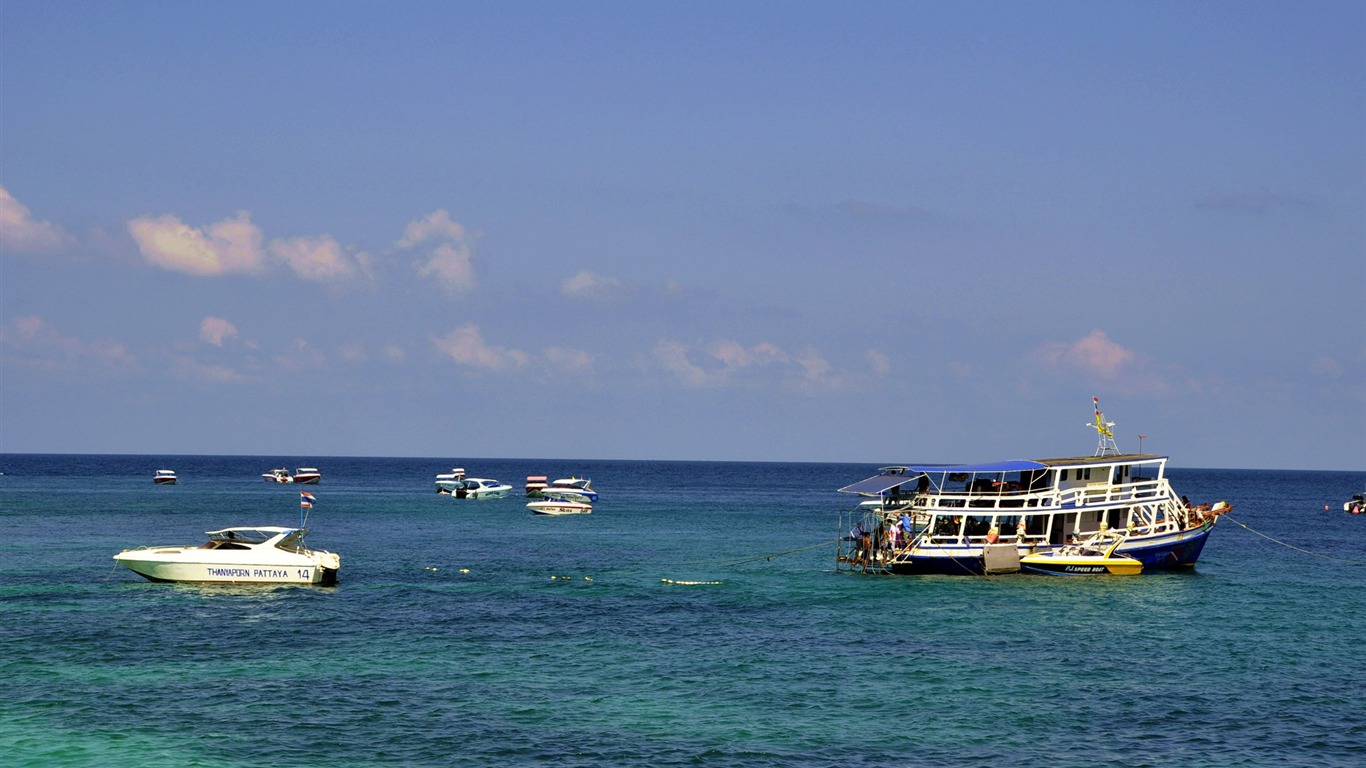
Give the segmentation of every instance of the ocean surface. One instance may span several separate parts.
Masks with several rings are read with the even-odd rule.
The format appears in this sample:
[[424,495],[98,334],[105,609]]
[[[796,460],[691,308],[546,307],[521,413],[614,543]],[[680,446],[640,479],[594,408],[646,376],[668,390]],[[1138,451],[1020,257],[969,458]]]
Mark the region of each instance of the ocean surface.
[[[1195,572],[1131,577],[888,577],[835,571],[838,513],[854,501],[834,490],[876,472],[872,465],[410,458],[22,455],[0,455],[0,759],[4,766],[210,767],[251,766],[1312,766],[1366,766],[1366,517],[1344,514],[1341,503],[1366,486],[1366,473],[1170,469],[1175,488],[1194,502],[1230,501],[1236,509],[1216,527]],[[233,525],[297,525],[299,487],[264,483],[260,473],[284,465],[320,468],[308,542],[343,557],[338,587],[202,587],[151,583],[113,564],[112,554],[139,545],[200,543],[205,531]],[[591,515],[553,518],[531,516],[519,491],[529,474],[591,476],[602,497]],[[506,500],[470,501],[436,495],[433,476],[454,466],[515,486]],[[160,467],[178,471],[179,486],[153,486],[150,477]]]

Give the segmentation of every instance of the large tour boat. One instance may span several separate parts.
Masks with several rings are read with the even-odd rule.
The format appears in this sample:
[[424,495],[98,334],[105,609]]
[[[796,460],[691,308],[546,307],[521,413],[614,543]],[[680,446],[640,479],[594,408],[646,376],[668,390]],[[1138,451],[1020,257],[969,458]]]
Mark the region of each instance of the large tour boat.
[[1020,571],[1022,557],[1051,552],[1108,530],[1108,535],[1121,539],[1113,554],[1139,561],[1143,573],[1193,568],[1219,516],[1232,508],[1223,501],[1213,506],[1191,506],[1172,487],[1166,474],[1167,456],[1119,453],[1097,402],[1095,426],[1102,439],[1095,456],[955,465],[906,465],[839,489],[866,498],[898,498],[898,505],[861,506],[842,515],[836,566],[878,574],[988,574]]

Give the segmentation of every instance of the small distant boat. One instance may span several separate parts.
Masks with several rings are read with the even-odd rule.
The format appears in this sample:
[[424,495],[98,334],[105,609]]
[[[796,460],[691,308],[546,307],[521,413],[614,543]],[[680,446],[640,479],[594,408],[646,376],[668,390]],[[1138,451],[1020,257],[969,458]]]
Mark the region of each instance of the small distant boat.
[[262,527],[235,527],[207,532],[209,540],[200,545],[173,545],[126,549],[112,557],[116,562],[151,581],[216,584],[305,584],[331,586],[336,584],[340,565],[340,555],[323,550],[312,550],[303,545],[307,528]]
[[598,493],[591,488],[591,478],[570,477],[558,479],[554,481],[541,490],[541,495],[545,497],[563,498],[585,502],[589,504],[596,503],[599,497]]
[[169,469],[161,469],[155,471],[153,479],[154,484],[161,485],[172,485],[177,484],[178,479],[174,471]]
[[463,468],[454,468],[451,472],[437,475],[436,480],[437,492],[457,498],[484,499],[505,497],[512,487],[492,479],[467,477]]
[[1143,565],[1139,560],[1126,555],[1116,554],[1116,550],[1123,541],[1123,537],[1106,537],[1103,532],[1080,543],[1069,544],[1053,550],[1036,552],[1019,558],[1019,564],[1023,570],[1050,575],[1136,575],[1142,573]]
[[562,498],[546,498],[538,501],[529,502],[527,506],[534,514],[556,516],[578,514],[588,514],[592,512],[592,506],[586,502]]
[[1363,514],[1366,510],[1366,492],[1354,494],[1348,501],[1343,504],[1344,511],[1350,514]]
[[526,478],[525,491],[526,496],[531,497],[541,496],[542,491],[547,487],[547,476],[529,476]]
[[293,477],[287,468],[274,469],[261,475],[267,482],[284,483],[290,483],[294,482]]
[[438,491],[451,491],[463,484],[465,473],[465,469],[457,467],[452,469],[449,473],[436,474],[436,485]]
[[315,468],[305,467],[301,467],[296,470],[292,477],[292,482],[296,484],[318,484],[321,478],[321,472]]

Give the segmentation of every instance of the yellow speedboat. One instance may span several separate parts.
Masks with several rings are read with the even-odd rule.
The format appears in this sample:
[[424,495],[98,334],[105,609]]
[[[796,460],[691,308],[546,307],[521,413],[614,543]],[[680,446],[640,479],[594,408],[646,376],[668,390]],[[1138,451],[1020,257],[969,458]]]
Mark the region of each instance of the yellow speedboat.
[[1037,552],[1020,558],[1020,568],[1033,572],[1051,575],[1135,575],[1142,573],[1142,563],[1133,557],[1114,553],[1123,540],[1119,537],[1106,537],[1101,535],[1076,544],[1071,544],[1045,552]]

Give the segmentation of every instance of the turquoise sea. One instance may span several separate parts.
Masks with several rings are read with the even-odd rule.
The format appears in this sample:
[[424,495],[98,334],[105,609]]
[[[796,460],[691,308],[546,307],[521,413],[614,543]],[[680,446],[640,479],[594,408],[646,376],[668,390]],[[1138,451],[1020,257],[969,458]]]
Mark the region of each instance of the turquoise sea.
[[[1229,500],[1236,509],[1216,527],[1195,572],[1131,577],[891,577],[835,572],[837,517],[852,501],[834,489],[874,473],[872,465],[410,458],[7,455],[0,464],[0,765],[17,767],[455,766],[1362,766],[1366,761],[1366,518],[1343,513],[1341,503],[1366,485],[1366,473],[1172,469],[1173,485],[1194,502]],[[231,525],[297,524],[299,487],[264,483],[260,473],[282,465],[319,467],[309,543],[343,556],[337,588],[199,587],[148,583],[110,560],[123,547],[200,542],[204,531]],[[602,496],[591,516],[532,517],[519,491],[527,475],[590,475]],[[468,502],[434,494],[433,476],[454,466],[514,485],[508,499]],[[159,467],[178,471],[179,486],[153,486]]]

